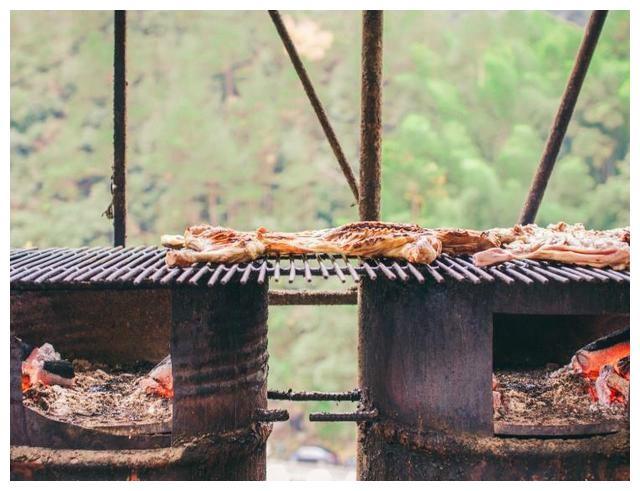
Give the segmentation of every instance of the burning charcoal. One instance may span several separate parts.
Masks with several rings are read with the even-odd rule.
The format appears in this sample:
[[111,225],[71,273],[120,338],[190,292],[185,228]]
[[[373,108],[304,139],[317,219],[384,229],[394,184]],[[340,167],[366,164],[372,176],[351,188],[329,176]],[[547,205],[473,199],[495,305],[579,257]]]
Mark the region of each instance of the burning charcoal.
[[601,369],[598,377],[595,382],[595,392],[599,403],[606,406],[610,405],[614,397],[612,391],[608,385],[607,380],[610,374],[613,373],[613,368],[609,365],[604,365]]
[[622,377],[629,380],[630,376],[630,356],[627,356],[620,359],[616,364],[614,368],[616,372]]
[[51,361],[45,361],[43,365],[44,370],[45,370],[52,374],[60,376],[64,378],[70,379],[74,377],[75,375],[74,369],[72,363],[66,360],[55,360]]
[[170,355],[168,355],[150,371],[148,375],[141,380],[140,385],[147,393],[154,394],[166,398],[173,398],[173,392],[172,367]]
[[609,365],[603,366],[595,383],[595,390],[599,403],[606,406],[610,406],[614,402],[618,402],[627,403],[629,396],[629,381],[617,374],[614,368]]
[[630,385],[629,381],[619,375],[615,372],[611,373],[607,380],[607,384],[612,391],[617,395],[621,396],[622,402],[628,403],[629,397]]
[[629,327],[627,327],[590,343],[577,351],[571,361],[572,367],[575,373],[578,373],[594,381],[598,378],[601,368],[606,365],[615,365],[620,359],[629,355],[630,351],[630,342]]
[[45,369],[45,363],[50,362],[54,362],[54,366],[57,366],[56,362],[61,362],[61,356],[55,350],[51,344],[47,343],[38,348],[34,348],[27,358],[22,363],[22,387],[23,391],[39,382],[45,385],[56,385],[69,386],[73,385],[73,379],[52,373]]

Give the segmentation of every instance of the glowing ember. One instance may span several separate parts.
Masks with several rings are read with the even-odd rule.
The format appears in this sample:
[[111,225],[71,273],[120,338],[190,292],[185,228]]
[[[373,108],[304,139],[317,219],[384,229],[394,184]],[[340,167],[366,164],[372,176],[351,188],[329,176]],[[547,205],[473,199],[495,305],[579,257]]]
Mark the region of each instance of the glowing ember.
[[618,343],[610,347],[597,350],[598,351],[589,351],[582,349],[577,352],[572,360],[572,365],[575,371],[594,381],[599,377],[602,367],[608,365],[613,366],[621,359],[629,356],[630,352],[630,345],[628,341]]
[[615,403],[627,404],[629,396],[630,360],[629,328],[627,328],[593,342],[577,351],[571,362],[571,366],[574,372],[581,375],[590,381],[589,393],[593,399],[604,405]]
[[31,387],[39,383],[47,386],[52,385],[73,386],[73,372],[69,378],[46,369],[50,366],[55,367],[57,363],[62,361],[59,353],[57,353],[51,344],[46,343],[39,347],[34,348],[22,363],[22,389],[24,393]]
[[147,393],[156,395],[165,398],[172,398],[174,394],[173,387],[171,357],[167,356],[149,372],[149,374],[140,381],[140,385]]

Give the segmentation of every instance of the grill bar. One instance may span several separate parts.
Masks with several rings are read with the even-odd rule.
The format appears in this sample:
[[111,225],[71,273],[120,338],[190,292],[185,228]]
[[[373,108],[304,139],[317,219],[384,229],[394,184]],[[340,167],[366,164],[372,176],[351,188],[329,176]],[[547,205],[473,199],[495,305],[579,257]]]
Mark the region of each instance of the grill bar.
[[[186,285],[211,287],[236,282],[243,284],[255,281],[261,284],[270,279],[278,281],[282,275],[291,283],[297,281],[312,282],[314,277],[337,278],[344,284],[349,279],[358,283],[364,278],[370,281],[426,282],[441,283],[453,281],[477,284],[495,282],[511,285],[515,283],[534,284],[596,282],[630,283],[629,272],[568,265],[545,261],[517,260],[486,268],[476,267],[469,256],[451,256],[443,254],[430,265],[409,264],[403,261],[385,258],[364,260],[360,258],[316,254],[266,258],[243,264],[197,264],[183,268],[170,268],[165,265],[163,248],[138,246],[125,248],[100,247],[72,249],[63,248],[12,250],[10,254],[10,279],[12,288],[21,288],[59,286],[115,285],[126,286],[163,286]],[[355,293],[330,292],[331,302],[352,303]],[[299,300],[284,297],[290,294],[283,293],[273,301],[289,304]],[[311,290],[307,295],[311,300],[315,296]]]

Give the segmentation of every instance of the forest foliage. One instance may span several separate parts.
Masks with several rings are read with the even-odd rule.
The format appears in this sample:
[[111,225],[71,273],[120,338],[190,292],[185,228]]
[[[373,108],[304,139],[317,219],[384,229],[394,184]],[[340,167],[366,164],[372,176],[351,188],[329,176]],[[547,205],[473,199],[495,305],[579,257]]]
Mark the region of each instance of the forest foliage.
[[[358,219],[354,200],[266,12],[130,12],[128,16],[128,245],[157,244],[162,233],[180,233],[188,224],[207,222],[245,229],[266,228],[288,230],[333,226]],[[430,226],[491,227],[515,224],[582,36],[582,26],[548,12],[385,12],[384,59],[382,218]],[[112,224],[103,214],[111,200],[113,13],[93,12],[12,12],[11,25],[11,247],[90,246],[111,244]],[[629,225],[629,13],[612,11],[607,20],[537,220],[543,224],[563,220],[603,228]],[[270,385],[311,390],[344,390],[356,386],[356,308],[281,307],[270,310]],[[350,162],[358,176],[360,61],[360,18],[357,12],[294,12],[283,16]],[[323,425],[321,436],[352,438],[353,426]]]
[[[130,244],[155,244],[162,233],[179,232],[188,224],[203,221],[251,230],[259,226],[289,230],[331,226],[357,219],[357,208],[266,12],[130,12],[128,22],[128,232]],[[464,13],[430,12],[386,12],[384,42],[384,125],[382,214],[387,220],[416,222],[426,226],[492,227],[513,225],[521,207],[581,37],[582,27],[546,12]],[[13,12],[11,21],[11,246],[102,245],[110,243],[111,223],[102,214],[108,205],[112,154],[112,14],[108,12]],[[602,228],[629,224],[629,14],[614,11],[607,20],[538,219],[540,224],[561,220]],[[286,13],[286,20],[352,166],[358,168],[360,27],[358,12]]]

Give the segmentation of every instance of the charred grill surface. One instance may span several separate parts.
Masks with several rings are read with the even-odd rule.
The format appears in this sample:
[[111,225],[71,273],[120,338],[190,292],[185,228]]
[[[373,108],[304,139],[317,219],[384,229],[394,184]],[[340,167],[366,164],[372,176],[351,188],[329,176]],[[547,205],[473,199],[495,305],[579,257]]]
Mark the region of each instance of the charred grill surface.
[[476,267],[468,255],[451,256],[444,253],[429,265],[412,264],[401,260],[352,258],[325,254],[315,254],[280,256],[239,264],[198,264],[188,267],[167,267],[165,263],[166,248],[148,247],[118,247],[23,249],[13,249],[10,254],[10,280],[12,289],[29,289],[61,287],[149,287],[194,286],[212,287],[219,284],[256,282],[261,285],[270,279],[292,282],[298,277],[310,282],[316,277],[338,277],[340,281],[383,278],[387,280],[403,282],[414,281],[421,283],[467,282],[473,284],[497,282],[509,285],[516,283],[529,284],[603,282],[627,283],[631,280],[629,272],[558,264],[544,261],[516,260],[485,268]]

